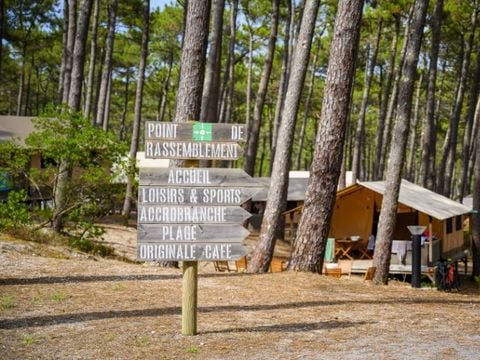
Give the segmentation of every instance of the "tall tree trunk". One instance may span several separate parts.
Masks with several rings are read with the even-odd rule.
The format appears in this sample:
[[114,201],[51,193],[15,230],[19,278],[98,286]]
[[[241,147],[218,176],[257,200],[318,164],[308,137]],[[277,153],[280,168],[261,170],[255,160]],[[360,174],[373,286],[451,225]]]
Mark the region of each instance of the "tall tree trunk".
[[394,119],[398,101],[398,97],[400,81],[402,76],[402,70],[405,59],[408,42],[408,34],[410,30],[413,13],[413,6],[409,15],[408,20],[405,29],[404,41],[400,56],[400,62],[395,74],[395,78],[393,86],[392,93],[389,100],[386,118],[385,121],[385,127],[383,135],[381,154],[379,166],[379,170],[382,175],[384,172],[385,164],[390,142],[389,139],[391,136]]
[[288,84],[289,62],[290,31],[292,7],[292,3],[288,0],[287,1],[287,15],[285,27],[284,44],[283,49],[281,74],[280,78],[274,117],[273,123],[272,144],[271,150],[270,173],[273,168],[273,163],[275,156],[276,147],[278,131],[282,114]]
[[334,26],[327,75],[324,92],[320,126],[317,134],[316,143],[309,184],[307,189],[303,214],[299,225],[290,263],[287,267],[291,270],[321,273],[323,264],[326,240],[329,231],[339,176],[340,174],[346,127],[350,109],[351,93],[355,69],[355,62],[358,46],[360,25],[363,5],[363,1],[355,0],[347,0],[339,2]]
[[306,133],[307,122],[312,105],[312,101],[314,89],[315,73],[317,65],[318,55],[320,48],[320,40],[318,40],[318,44],[313,60],[313,64],[312,64],[310,81],[308,87],[308,92],[304,110],[303,118],[300,131],[299,138],[299,142],[297,155],[295,164],[295,168],[300,171],[303,151]]
[[83,113],[84,117],[89,117],[91,112],[93,94],[95,71],[97,44],[98,21],[99,19],[99,6],[100,0],[94,0],[94,8],[91,38],[90,55],[89,68],[87,80],[85,102]]
[[477,106],[479,94],[480,76],[480,43],[477,47],[477,62],[474,76],[471,84],[469,101],[467,113],[465,119],[465,127],[463,143],[463,150],[461,154],[462,159],[460,177],[459,175],[458,198],[461,202],[467,191],[468,191],[467,184],[469,183],[468,179],[470,175],[468,172],[468,168],[471,151],[470,143],[471,144],[473,136],[473,130],[476,106]]
[[85,51],[87,37],[90,18],[90,14],[92,5],[92,0],[84,0],[80,3],[78,21],[76,32],[73,56],[71,78],[68,102],[69,107],[75,111],[80,111],[82,88],[84,77]]
[[478,154],[480,143],[480,131],[478,131],[476,138],[476,142],[477,150],[474,171],[474,186],[473,199],[472,222],[472,258],[473,262],[472,277],[476,276],[480,276],[480,190],[480,154]]
[[439,184],[444,186],[438,189],[442,194],[448,197],[451,195],[453,173],[456,159],[456,153],[458,134],[458,130],[463,104],[464,97],[469,73],[470,62],[471,56],[477,24],[477,1],[475,1],[475,6],[471,18],[471,26],[470,33],[465,45],[465,53],[461,65],[461,71],[458,84],[458,91],[456,95],[452,114],[449,125],[449,137],[443,152],[438,174]]
[[249,43],[248,64],[246,98],[246,117],[245,121],[247,132],[247,140],[249,137],[250,132],[251,116],[251,109],[252,87],[252,83],[253,61],[253,30],[250,24],[248,14],[245,14],[247,24],[249,31]]
[[69,0],[63,0],[63,24],[62,35],[62,58],[59,75],[58,91],[57,96],[58,102],[62,103],[64,88],[64,83],[66,68],[66,63],[68,60],[68,54],[67,50],[68,44],[69,20]]
[[108,129],[110,114],[111,102],[112,88],[113,80],[112,75],[113,77],[112,71],[108,74],[107,81],[107,88],[106,95],[104,112],[103,121],[102,127],[104,131],[107,131]]
[[107,97],[109,77],[111,76],[112,62],[116,22],[118,0],[110,0],[108,10],[108,31],[105,46],[105,60],[103,66],[98,100],[96,118],[95,122],[97,126],[103,126],[105,115],[105,110],[107,101]]
[[129,157],[129,175],[127,179],[126,193],[122,213],[128,219],[130,213],[133,194],[133,186],[135,179],[136,159],[136,155],[138,147],[142,111],[144,83],[145,79],[145,72],[148,54],[148,45],[150,22],[150,0],[143,0],[143,13],[142,19],[143,27],[141,45],[141,53],[139,65],[139,71],[136,90],[134,116],[133,128],[130,146]]
[[389,156],[385,187],[379,221],[373,264],[376,268],[374,279],[374,284],[387,284],[390,264],[392,240],[396,222],[398,202],[401,180],[401,174],[404,160],[408,134],[414,85],[418,58],[421,46],[425,21],[428,5],[428,0],[417,0],[414,6],[412,22],[407,41],[406,55],[402,70],[402,76],[399,87],[397,114]]
[[175,116],[175,122],[185,122],[194,119],[198,119],[200,115],[203,85],[204,79],[205,57],[208,40],[208,32],[210,8],[210,1],[206,0],[200,1],[189,1],[187,9],[185,31],[181,60],[181,70],[177,94]]
[[125,86],[124,93],[124,105],[122,113],[121,120],[119,135],[119,140],[124,142],[125,138],[126,126],[126,120],[128,109],[129,96],[129,92],[130,74],[129,69],[127,69],[126,74]]
[[272,0],[272,13],[270,34],[268,46],[263,68],[255,103],[252,126],[251,125],[250,133],[246,147],[245,171],[250,175],[254,173],[256,157],[258,148],[258,143],[263,112],[268,86],[272,69],[274,53],[276,44],[278,24],[280,0]]
[[212,12],[212,30],[210,34],[210,48],[207,60],[205,78],[203,88],[201,111],[199,120],[203,122],[218,122],[218,113],[219,91],[221,67],[221,56],[223,25],[223,17],[225,5],[225,0],[214,0]]
[[173,65],[173,50],[171,50],[169,54],[169,56],[167,74],[162,90],[162,94],[159,103],[159,108],[157,114],[157,121],[165,121],[165,117],[166,105],[167,104],[169,87],[171,76]]
[[415,166],[416,160],[415,152],[416,154],[417,133],[417,129],[419,114],[419,110],[420,96],[423,80],[423,72],[422,72],[418,81],[416,91],[414,108],[413,117],[411,122],[408,148],[408,157],[406,175],[407,179],[412,182],[415,182]]
[[66,104],[69,100],[69,94],[71,81],[71,77],[73,65],[73,58],[75,42],[77,21],[76,17],[77,11],[77,0],[69,0],[68,9],[68,23],[67,42],[67,46],[64,50],[66,59],[64,72],[63,83],[62,103]]
[[222,115],[222,122],[227,123],[231,122],[233,105],[234,98],[235,80],[234,76],[235,60],[236,25],[238,9],[238,0],[231,0],[230,25],[229,55],[231,53],[231,61],[229,62],[228,71],[229,84],[228,87],[228,96],[226,102],[225,114]]
[[27,44],[25,41],[22,46],[22,57],[20,71],[19,87],[18,92],[17,99],[16,116],[21,116],[22,114],[22,109],[24,94],[25,83],[26,63],[26,56]]
[[[92,0],[83,0],[79,7],[79,11],[78,22],[76,26],[76,31],[72,59],[72,67],[70,81],[70,88],[68,91],[68,105],[71,111],[77,112],[80,111],[80,104],[84,74],[85,52],[86,41],[88,30]],[[73,164],[65,159],[61,159],[60,162],[54,192],[54,208],[52,226],[56,232],[60,232],[62,228],[66,204],[68,190],[70,182]],[[64,94],[67,94],[67,89],[64,89]]]
[[267,272],[272,258],[277,235],[281,220],[282,214],[286,206],[289,174],[296,120],[309,60],[311,46],[320,0],[307,0],[305,9],[305,13],[299,33],[297,45],[294,50],[290,79],[279,131],[279,138],[283,140],[278,142],[275,157],[268,196],[261,229],[259,241],[252,255],[252,259],[248,265],[248,272]]
[[384,148],[383,139],[385,128],[385,123],[393,80],[395,72],[395,62],[397,51],[398,40],[400,35],[400,19],[397,15],[395,18],[395,31],[390,52],[389,63],[389,68],[386,81],[384,95],[382,100],[380,103],[380,112],[377,129],[376,140],[375,168],[374,171],[374,179],[379,181],[383,176],[383,166],[381,166],[383,156],[382,149]]
[[432,31],[429,68],[427,84],[426,107],[426,112],[423,123],[422,130],[422,140],[421,163],[419,183],[424,187],[433,190],[434,186],[436,147],[435,116],[436,80],[439,53],[443,6],[443,0],[437,0],[436,3],[431,25]]
[[357,126],[355,137],[355,143],[353,155],[352,172],[352,181],[363,180],[363,179],[360,175],[360,166],[362,159],[361,153],[363,153],[365,146],[365,120],[368,107],[370,90],[378,52],[381,37],[382,27],[382,19],[379,22],[374,48],[373,47],[371,58],[367,55],[367,64],[365,68],[365,83]]

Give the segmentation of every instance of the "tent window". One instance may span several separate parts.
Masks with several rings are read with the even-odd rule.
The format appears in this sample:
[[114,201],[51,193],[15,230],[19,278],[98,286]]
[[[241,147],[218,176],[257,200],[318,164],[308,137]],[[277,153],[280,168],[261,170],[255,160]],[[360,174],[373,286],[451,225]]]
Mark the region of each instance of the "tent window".
[[460,215],[456,217],[456,231],[461,231],[463,227],[463,223],[462,219],[463,220],[461,215]]
[[448,218],[446,221],[446,233],[448,234],[452,233],[453,228],[452,223],[452,218]]

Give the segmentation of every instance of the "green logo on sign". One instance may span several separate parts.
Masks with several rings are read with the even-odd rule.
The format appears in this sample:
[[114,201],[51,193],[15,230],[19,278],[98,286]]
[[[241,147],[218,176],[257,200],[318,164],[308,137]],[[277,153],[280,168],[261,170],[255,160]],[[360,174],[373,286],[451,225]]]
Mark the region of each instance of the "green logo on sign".
[[194,141],[212,141],[212,124],[206,123],[195,123],[193,126],[193,132],[192,136]]

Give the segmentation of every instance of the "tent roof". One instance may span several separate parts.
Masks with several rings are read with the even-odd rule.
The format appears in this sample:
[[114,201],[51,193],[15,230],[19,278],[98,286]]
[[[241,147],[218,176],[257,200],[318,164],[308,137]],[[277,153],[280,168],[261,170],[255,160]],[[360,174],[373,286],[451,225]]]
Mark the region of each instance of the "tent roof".
[[[402,179],[399,197],[399,203],[415,209],[421,212],[431,216],[439,220],[444,220],[448,218],[469,213],[471,209],[442,195],[441,195]],[[376,182],[358,182],[357,185],[367,188],[375,192],[383,195],[385,191],[386,181],[378,181]],[[349,188],[342,190],[344,191]]]
[[0,143],[19,138],[21,144],[24,144],[24,141],[27,136],[34,131],[34,126],[32,122],[32,117],[14,116],[0,116]]
[[471,194],[463,198],[463,204],[471,209],[473,209],[473,194]]

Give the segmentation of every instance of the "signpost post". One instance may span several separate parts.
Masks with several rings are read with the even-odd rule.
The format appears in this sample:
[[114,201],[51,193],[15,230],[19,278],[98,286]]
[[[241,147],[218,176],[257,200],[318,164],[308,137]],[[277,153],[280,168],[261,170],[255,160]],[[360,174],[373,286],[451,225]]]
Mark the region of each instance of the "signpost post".
[[[140,168],[138,204],[137,259],[144,261],[183,261],[182,320],[182,335],[197,335],[197,285],[198,261],[236,260],[247,254],[247,250],[241,243],[248,235],[248,231],[240,225],[251,215],[239,206],[248,200],[262,186],[241,169],[191,168]],[[157,122],[151,121],[145,124],[145,157],[155,159],[236,160],[244,153],[238,142],[246,142],[246,130],[244,124],[178,123]]]

